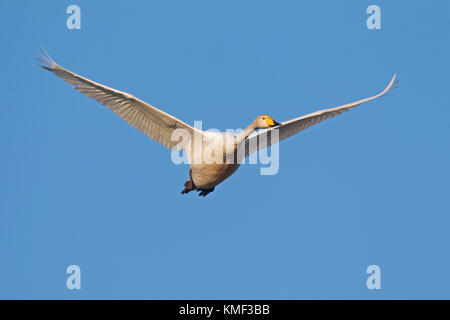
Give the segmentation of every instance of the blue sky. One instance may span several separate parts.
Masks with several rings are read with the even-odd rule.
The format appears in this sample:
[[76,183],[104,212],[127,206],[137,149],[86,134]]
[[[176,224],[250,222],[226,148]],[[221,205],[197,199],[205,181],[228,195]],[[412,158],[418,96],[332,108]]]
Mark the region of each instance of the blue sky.
[[[1,78],[2,100],[0,111],[0,194],[0,298],[133,299],[338,299],[449,298],[450,279],[449,136],[450,45],[448,41],[450,6],[448,1],[120,1],[9,1],[0,1]],[[246,127],[258,114],[269,114],[280,121],[366,97],[382,90],[396,71],[400,80],[399,88],[382,98],[313,127],[280,144],[280,171],[274,176],[260,176],[258,165],[245,166],[205,198],[179,194],[188,175],[188,166],[175,166],[170,160],[170,152],[130,126],[102,106],[72,89],[69,85],[35,65],[42,45],[59,64],[95,81],[128,92],[190,123],[202,119],[204,127],[221,129]],[[81,267],[82,290],[66,289],[66,267],[75,263]],[[81,6],[81,30],[66,29],[66,8],[73,3]],[[366,289],[366,267],[375,264],[381,266],[381,290]],[[366,8],[373,3],[381,6],[381,30],[368,30]]]

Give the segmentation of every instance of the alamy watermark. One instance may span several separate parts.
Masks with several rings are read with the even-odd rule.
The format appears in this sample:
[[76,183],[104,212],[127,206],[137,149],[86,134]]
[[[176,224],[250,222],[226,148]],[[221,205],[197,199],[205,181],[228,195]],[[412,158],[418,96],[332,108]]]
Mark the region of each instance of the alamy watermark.
[[216,129],[211,129],[203,131],[201,121],[194,121],[194,131],[182,128],[174,129],[171,135],[171,142],[175,144],[171,153],[171,159],[174,164],[208,165],[221,164],[231,165],[254,164],[260,163],[262,166],[260,170],[261,175],[273,175],[277,173],[279,169],[279,131],[277,127],[266,131],[248,133],[246,130],[238,129],[227,129],[224,133]]
[[77,29],[81,29],[81,10],[79,6],[77,5],[71,5],[67,7],[66,12],[66,13],[71,15],[66,19],[66,25],[69,30]]
[[366,19],[366,25],[369,30],[374,30],[374,29],[378,30],[381,29],[381,10],[379,6],[377,5],[371,5],[367,7],[366,12],[366,13],[371,15]]
[[381,288],[381,268],[377,265],[371,265],[367,267],[366,272],[366,273],[371,275],[366,279],[366,285],[369,290],[373,290],[375,289],[380,290]]
[[66,273],[70,275],[67,277],[66,282],[66,288],[70,290],[75,290],[73,289],[80,290],[81,288],[81,270],[79,266],[77,265],[69,265],[66,270]]

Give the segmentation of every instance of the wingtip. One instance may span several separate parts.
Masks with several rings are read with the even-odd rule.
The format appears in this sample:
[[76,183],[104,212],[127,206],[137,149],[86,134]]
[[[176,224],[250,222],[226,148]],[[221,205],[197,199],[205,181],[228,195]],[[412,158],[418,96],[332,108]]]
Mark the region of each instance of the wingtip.
[[396,80],[397,74],[398,73],[394,73],[394,74],[390,82],[386,88],[384,92],[385,93],[386,93],[390,90],[397,84],[399,80]]
[[395,80],[397,76],[397,73],[394,73],[394,74],[391,81],[393,83]]
[[42,45],[41,48],[42,52],[39,52],[38,55],[40,56],[35,58],[40,62],[44,64],[39,66],[45,67],[46,66],[52,68],[57,65],[56,63],[51,57],[47,51]]

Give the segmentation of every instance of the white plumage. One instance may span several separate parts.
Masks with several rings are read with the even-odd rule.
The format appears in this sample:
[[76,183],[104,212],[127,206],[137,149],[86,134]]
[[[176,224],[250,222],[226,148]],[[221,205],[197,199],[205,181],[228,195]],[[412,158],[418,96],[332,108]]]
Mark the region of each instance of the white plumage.
[[[194,151],[192,140],[172,140],[174,130],[183,129],[191,138],[196,134],[202,139],[202,149],[214,147],[221,143],[217,134],[210,134],[197,129],[153,106],[127,93],[113,89],[78,75],[56,64],[49,56],[45,55],[39,60],[45,64],[41,66],[70,84],[77,90],[106,106],[131,125],[144,133],[153,140],[170,149],[183,148],[189,155]],[[271,117],[266,115],[258,116],[250,125],[234,138],[232,153],[236,153],[239,146],[245,146],[245,156],[248,156],[260,149],[271,145],[272,138],[262,143],[261,139],[274,130],[278,130],[280,141],[289,137],[322,121],[333,117],[351,109],[361,104],[383,96],[394,87],[396,75],[395,74],[387,87],[377,95],[337,107],[318,111],[279,124]],[[194,190],[200,191],[200,195],[204,196],[214,190],[215,186],[222,182],[238,169],[240,163],[215,163],[195,162],[191,155],[188,159],[191,165],[190,170],[190,178],[185,184],[185,188],[181,193],[187,193]],[[223,142],[218,149],[223,148],[224,157],[230,153],[228,142],[226,151]],[[263,129],[256,132],[257,129]]]

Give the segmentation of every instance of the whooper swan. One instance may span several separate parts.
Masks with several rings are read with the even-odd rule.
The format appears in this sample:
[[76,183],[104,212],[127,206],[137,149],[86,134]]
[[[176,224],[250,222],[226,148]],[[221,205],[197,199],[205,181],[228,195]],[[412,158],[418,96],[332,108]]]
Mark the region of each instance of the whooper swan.
[[[144,133],[152,139],[170,149],[184,150],[190,163],[189,178],[184,185],[183,194],[195,190],[199,191],[199,196],[204,196],[213,191],[217,185],[229,177],[238,169],[244,158],[259,150],[291,136],[322,121],[333,117],[361,104],[375,99],[384,95],[393,88],[396,76],[395,74],[386,88],[380,93],[371,97],[333,108],[322,110],[287,121],[279,123],[267,115],[260,115],[246,128],[238,134],[232,135],[228,133],[221,134],[200,130],[189,125],[182,121],[127,93],[113,89],[78,75],[56,64],[48,54],[39,59],[45,65],[41,66],[70,84],[77,90],[106,106],[131,125]],[[201,153],[206,150],[214,150],[211,154],[215,161],[210,161]],[[274,129],[278,135],[278,141],[266,138],[272,135],[276,136]],[[200,142],[200,148],[195,147],[195,136]],[[264,129],[257,132],[253,132],[258,129]]]

